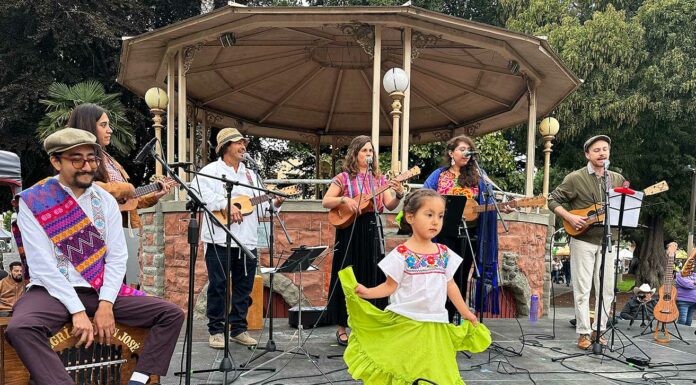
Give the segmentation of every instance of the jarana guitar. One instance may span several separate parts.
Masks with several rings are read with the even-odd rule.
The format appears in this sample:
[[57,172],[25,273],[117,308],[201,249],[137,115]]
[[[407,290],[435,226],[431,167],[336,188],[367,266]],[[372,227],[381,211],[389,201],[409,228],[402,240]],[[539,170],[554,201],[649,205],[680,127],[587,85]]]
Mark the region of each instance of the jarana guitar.
[[[357,216],[350,208],[347,203],[342,203],[330,210],[328,218],[330,223],[334,226],[340,229],[346,228],[354,222]],[[358,203],[358,197],[352,198],[346,198],[355,200],[358,204],[361,213],[367,212],[373,210],[372,203],[373,196],[378,195],[391,188],[391,186],[386,184],[377,189],[377,191],[373,194],[363,194]],[[392,179],[401,182],[402,182],[420,174],[420,168],[415,166]]]
[[664,343],[668,342],[670,338],[669,333],[663,324],[662,329],[666,338],[659,338],[658,334],[660,327],[660,323],[666,324],[674,322],[679,316],[679,312],[676,304],[677,292],[673,276],[675,255],[668,255],[664,271],[664,281],[658,292],[659,298],[653,312],[654,318],[658,322],[654,331],[654,339],[658,342]]
[[[502,202],[497,204],[500,209],[508,208],[527,207],[542,207],[546,202],[546,198],[542,196],[535,196],[537,197],[521,198],[506,202]],[[476,220],[481,212],[488,211],[494,211],[496,206],[491,203],[487,206],[478,204],[474,199],[467,199],[463,214],[464,219],[468,222]]]
[[119,204],[120,211],[130,211],[137,208],[138,202],[138,198],[162,190],[162,184],[169,187],[173,187],[178,184],[175,180],[169,177],[165,177],[161,181],[142,186],[135,189],[134,197],[124,202]]
[[[568,235],[575,236],[582,234],[588,230],[590,226],[596,223],[600,223],[604,221],[605,211],[603,204],[594,204],[584,209],[569,210],[571,214],[587,217],[585,225],[579,229],[573,227],[569,222],[564,219],[563,224],[564,228]],[[669,188],[665,180],[643,190],[644,196],[654,195],[668,190]]]
[[[241,195],[236,197],[231,200],[231,205],[239,209],[244,217],[254,212],[254,207],[259,204],[273,200],[276,196],[273,194],[264,194],[258,196],[248,197],[250,196]],[[294,185],[277,190],[280,193],[292,196],[301,193],[300,189]],[[213,211],[214,216],[218,218],[223,225],[227,226],[227,209]]]

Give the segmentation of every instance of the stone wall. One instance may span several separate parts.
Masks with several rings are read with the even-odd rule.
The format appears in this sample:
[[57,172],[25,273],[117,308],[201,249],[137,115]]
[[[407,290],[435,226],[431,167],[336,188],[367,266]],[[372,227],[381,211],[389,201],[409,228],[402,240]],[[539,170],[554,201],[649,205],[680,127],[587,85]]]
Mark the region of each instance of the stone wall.
[[[187,239],[188,214],[184,210],[184,202],[165,202],[152,208],[143,210],[143,244],[142,263],[143,267],[142,282],[143,288],[149,292],[160,295],[185,309],[187,301],[188,283],[189,247]],[[516,296],[518,314],[523,315],[529,309],[529,294],[537,294],[540,299],[540,312],[546,312],[548,300],[548,292],[543,283],[549,278],[544,258],[550,217],[546,214],[511,213],[503,215],[509,226],[509,233],[503,233],[502,224],[499,224],[499,255],[503,285],[523,285],[517,288],[510,287],[511,291],[521,293]],[[291,248],[302,246],[333,245],[335,230],[328,222],[326,209],[322,208],[319,201],[292,201],[284,204],[280,215],[294,244],[289,243],[279,223],[275,220],[275,265],[279,257],[286,258],[291,252]],[[319,270],[302,274],[305,298],[311,305],[320,306],[327,302],[332,256],[328,256],[317,264]],[[383,216],[388,251],[406,239],[402,236],[397,236],[393,212]],[[207,281],[207,274],[201,246],[197,256],[194,292],[197,298]],[[267,245],[260,245],[259,252],[262,265],[269,266],[269,255]],[[297,291],[285,285],[283,296],[290,303],[297,298]],[[280,281],[289,281],[299,284],[298,274],[284,274]],[[515,254],[506,262],[502,260],[505,253]],[[266,233],[271,228],[266,220],[265,225]],[[260,227],[260,234],[264,236],[264,230]],[[282,285],[274,285],[276,290]],[[528,286],[525,292],[524,281]]]

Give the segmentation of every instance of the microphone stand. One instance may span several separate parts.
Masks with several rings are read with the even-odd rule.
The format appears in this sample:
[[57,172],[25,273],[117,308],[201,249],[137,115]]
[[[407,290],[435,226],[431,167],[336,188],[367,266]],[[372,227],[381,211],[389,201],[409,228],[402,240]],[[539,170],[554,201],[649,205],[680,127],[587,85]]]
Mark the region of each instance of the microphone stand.
[[[370,175],[369,180],[372,197],[372,202],[374,214],[375,232],[373,247],[373,257],[375,265],[376,266],[378,262],[384,258],[385,254],[385,246],[382,221],[378,209],[374,177],[372,169],[372,162],[367,162],[367,173]],[[376,273],[373,276],[373,281],[376,281]],[[372,282],[373,287],[376,286],[377,282]]]
[[[231,287],[231,281],[229,277],[229,271],[231,259],[231,244],[232,240],[238,245],[240,252],[250,259],[257,257],[247,249],[230,230],[219,221],[191,187],[187,186],[159,155],[152,151],[153,158],[163,165],[164,169],[187,193],[192,202],[190,208],[192,218],[196,215],[199,208],[203,209],[213,223],[224,231],[227,236],[227,270],[226,274],[227,290],[224,303],[225,311],[225,337],[224,356],[218,369],[211,369],[191,371],[193,311],[193,293],[195,266],[199,237],[197,220],[189,222],[189,242],[191,246],[191,251],[189,263],[189,280],[187,312],[186,343],[186,359],[185,384],[190,385],[191,375],[195,373],[203,373],[217,371],[223,372],[223,383],[227,384],[227,373],[233,370],[247,370],[242,368],[235,368],[230,358],[228,333],[229,325],[229,291]],[[222,181],[226,184],[228,204],[228,219],[230,214],[231,189],[236,185],[263,191],[269,190],[259,188],[223,178],[205,174],[196,171],[186,170],[188,173]],[[269,367],[268,371],[276,371]],[[183,373],[179,372],[174,374],[179,375]]]

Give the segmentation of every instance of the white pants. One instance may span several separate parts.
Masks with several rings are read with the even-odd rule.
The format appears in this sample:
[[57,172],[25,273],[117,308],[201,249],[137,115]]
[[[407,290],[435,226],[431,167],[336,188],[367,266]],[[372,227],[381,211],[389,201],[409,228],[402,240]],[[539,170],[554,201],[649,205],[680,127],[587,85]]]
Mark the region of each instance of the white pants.
[[[599,274],[602,257],[602,246],[571,238],[570,245],[571,279],[574,297],[576,321],[576,333],[581,334],[589,334],[596,329],[599,301]],[[601,330],[606,330],[606,323],[609,317],[614,291],[614,266],[615,252],[609,247],[606,254],[604,269],[603,306]],[[595,290],[595,319],[593,324],[590,328],[589,299],[593,281]]]

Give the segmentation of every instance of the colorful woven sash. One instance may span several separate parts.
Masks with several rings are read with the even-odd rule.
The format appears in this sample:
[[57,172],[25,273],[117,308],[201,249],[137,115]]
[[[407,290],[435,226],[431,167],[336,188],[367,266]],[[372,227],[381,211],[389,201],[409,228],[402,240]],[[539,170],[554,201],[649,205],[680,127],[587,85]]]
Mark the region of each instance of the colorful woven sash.
[[[20,198],[24,201],[55,246],[66,256],[79,274],[97,291],[102,287],[104,276],[104,257],[108,251],[101,234],[73,197],[66,192],[55,178],[46,178],[20,194]],[[15,222],[12,227],[22,262],[25,266],[25,278],[29,278],[30,266],[27,266],[20,230]],[[119,295],[124,296],[143,296],[148,294],[122,284]]]

